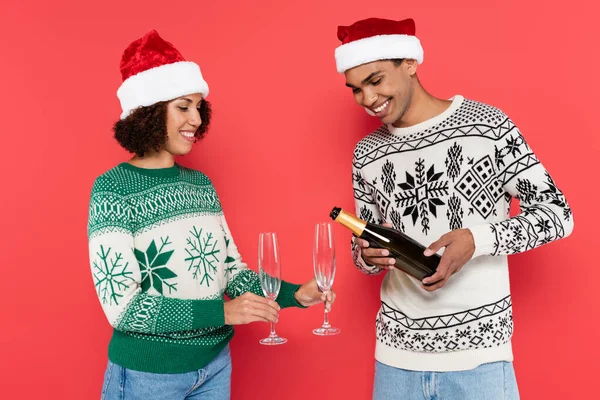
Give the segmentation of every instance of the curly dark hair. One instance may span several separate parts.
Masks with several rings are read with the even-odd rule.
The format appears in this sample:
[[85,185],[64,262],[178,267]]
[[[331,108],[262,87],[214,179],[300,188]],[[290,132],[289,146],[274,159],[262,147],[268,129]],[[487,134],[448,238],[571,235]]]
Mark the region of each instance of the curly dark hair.
[[[159,151],[166,141],[167,137],[167,107],[168,101],[163,102],[159,102],[150,106],[141,107],[133,111],[129,116],[122,120],[117,121],[113,126],[114,136],[120,145],[128,151],[142,157],[147,153],[153,151]],[[196,141],[202,139],[207,131],[209,126],[212,113],[211,106],[208,101],[203,100],[200,105],[200,117],[202,121],[195,134]]]

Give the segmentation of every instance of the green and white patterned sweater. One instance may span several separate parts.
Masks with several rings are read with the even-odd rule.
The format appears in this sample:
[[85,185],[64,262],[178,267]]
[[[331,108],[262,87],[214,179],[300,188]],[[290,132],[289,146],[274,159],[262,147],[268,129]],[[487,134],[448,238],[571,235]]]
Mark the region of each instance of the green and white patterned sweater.
[[[212,183],[203,173],[176,165],[170,168],[144,170],[124,162],[96,179],[91,196],[88,225],[89,255],[96,291],[104,311],[114,331],[109,347],[109,359],[115,363],[134,370],[157,373],[182,373],[203,368],[226,346],[233,336],[233,327],[224,324],[224,294],[233,299],[249,291],[262,296],[258,275],[247,267],[237,250],[223,214],[220,202]],[[281,307],[299,306],[293,295],[299,286],[283,282],[277,301]]]

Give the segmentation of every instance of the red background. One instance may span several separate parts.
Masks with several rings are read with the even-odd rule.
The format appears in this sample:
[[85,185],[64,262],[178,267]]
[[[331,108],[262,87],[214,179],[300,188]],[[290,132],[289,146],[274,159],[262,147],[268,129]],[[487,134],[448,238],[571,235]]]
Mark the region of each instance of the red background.
[[[599,148],[597,114],[598,72],[598,6],[582,0],[563,3],[476,0],[411,2],[317,1],[117,1],[89,2],[58,0],[4,3],[0,13],[2,138],[0,211],[1,217],[0,362],[0,398],[99,399],[110,329],[96,297],[88,263],[86,228],[89,194],[94,177],[128,157],[112,139],[111,127],[121,111],[115,94],[120,82],[118,67],[124,46],[153,28],[176,45],[186,57],[199,63],[211,88],[214,122],[208,136],[180,163],[203,170],[214,180],[237,244],[251,268],[256,268],[257,232],[270,229],[280,233],[285,280],[300,282],[312,278],[311,243],[314,222],[325,220],[335,204],[352,210],[351,157],[354,144],[378,123],[355,105],[351,93],[335,70],[336,26],[367,17],[415,18],[426,57],[418,72],[426,89],[443,98],[458,94],[501,107],[517,124],[566,195],[574,211],[576,227],[570,238],[510,259],[516,329],[514,339],[515,365],[522,399],[568,399],[588,396],[589,387],[581,382],[595,382],[599,352],[598,296],[595,292],[600,276],[597,266],[596,160]],[[279,319],[278,332],[290,340],[284,347],[266,348],[256,342],[269,331],[266,323],[238,327],[233,342],[233,399],[260,399],[267,390],[278,398],[369,399],[372,391],[374,328],[381,277],[365,277],[350,264],[349,233],[336,226],[339,263],[335,287],[340,297],[330,319],[343,333],[333,338],[314,337],[310,331],[322,322],[322,308],[286,310]]]

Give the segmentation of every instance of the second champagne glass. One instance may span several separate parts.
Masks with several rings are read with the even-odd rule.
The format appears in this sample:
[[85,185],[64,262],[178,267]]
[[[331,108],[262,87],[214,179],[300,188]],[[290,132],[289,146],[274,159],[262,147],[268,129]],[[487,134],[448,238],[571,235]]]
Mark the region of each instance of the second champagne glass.
[[[264,232],[259,234],[258,255],[258,260],[259,276],[262,290],[266,298],[275,301],[279,293],[281,284],[281,265],[279,253],[279,247],[276,233],[272,232]],[[287,339],[278,336],[275,330],[275,323],[271,323],[270,335],[266,338],[259,340],[262,345],[278,345],[286,343]]]
[[[334,281],[336,268],[336,258],[332,224],[327,222],[315,224],[315,233],[313,249],[313,260],[314,272],[317,284],[320,290],[326,294],[330,291]],[[340,329],[331,326],[328,319],[328,312],[325,307],[324,316],[324,322],[321,327],[313,330],[314,335],[324,336],[335,335],[341,333]]]

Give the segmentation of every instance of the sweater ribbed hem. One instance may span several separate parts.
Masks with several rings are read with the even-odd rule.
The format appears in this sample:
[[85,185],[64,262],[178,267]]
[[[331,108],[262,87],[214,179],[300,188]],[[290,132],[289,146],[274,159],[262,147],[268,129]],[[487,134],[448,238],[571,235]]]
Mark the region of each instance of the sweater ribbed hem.
[[511,342],[495,347],[469,350],[450,352],[431,353],[415,352],[391,348],[377,341],[375,356],[377,361],[390,366],[403,369],[416,371],[443,372],[470,370],[487,363],[502,361],[513,362],[513,356]]
[[489,222],[484,224],[477,225],[469,228],[472,234],[474,239],[475,249],[472,259],[476,258],[483,255],[491,255],[494,253],[497,240]]
[[137,167],[127,162],[122,162],[118,167],[126,169],[144,175],[152,177],[174,177],[179,175],[180,171],[179,165],[175,163],[172,167],[151,169],[153,168],[145,168]]
[[108,357],[113,363],[132,370],[145,372],[166,374],[183,373],[199,370],[211,362],[230,341],[234,334],[233,327],[230,332],[224,339],[214,346],[198,346],[168,343],[152,339],[139,339],[121,331],[114,330],[108,351]]
[[217,327],[225,325],[224,308],[224,300],[203,300],[203,301],[192,302],[192,315],[193,319],[192,324],[193,329],[200,329],[208,327]]
[[464,97],[460,95],[456,95],[451,98],[452,102],[448,108],[438,115],[420,123],[411,126],[400,128],[395,127],[391,124],[387,124],[388,129],[392,135],[403,136],[421,132],[434,126],[442,122],[455,112],[457,110],[458,110],[463,103]]
[[285,281],[281,281],[281,285],[279,294],[276,300],[279,305],[282,309],[285,308],[292,307],[307,308],[297,302],[294,296],[295,292],[301,287],[301,285],[289,283]]

